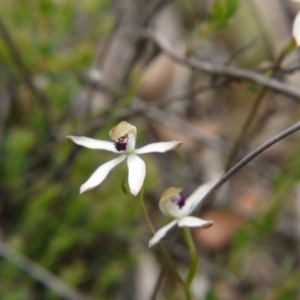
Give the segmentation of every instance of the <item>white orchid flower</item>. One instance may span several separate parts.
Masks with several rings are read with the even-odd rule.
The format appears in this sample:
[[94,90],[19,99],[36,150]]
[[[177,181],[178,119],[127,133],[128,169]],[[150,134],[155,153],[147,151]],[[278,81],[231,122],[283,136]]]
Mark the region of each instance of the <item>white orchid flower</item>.
[[98,140],[86,137],[78,136],[66,136],[78,145],[93,149],[104,150],[120,154],[120,156],[101,165],[80,188],[80,194],[93,189],[100,184],[107,176],[112,169],[127,158],[127,163],[129,172],[128,179],[129,188],[131,193],[136,196],[141,190],[144,180],[146,172],[145,162],[136,154],[142,154],[156,152],[163,153],[177,148],[183,143],[179,141],[160,142],[147,145],[139,149],[135,149],[136,135],[137,131],[136,127],[125,121],[124,120],[110,130],[109,134],[113,142]]
[[207,221],[190,215],[195,209],[199,204],[212,186],[214,182],[210,182],[200,186],[198,189],[197,189],[186,199],[180,195],[182,189],[173,187],[169,188],[163,192],[160,198],[159,206],[162,213],[169,217],[173,218],[174,220],[168,224],[157,231],[149,242],[149,247],[156,245],[166,234],[169,230],[177,224],[180,227],[194,227],[207,228],[213,225],[213,221]]
[[296,16],[293,23],[292,34],[296,42],[297,46],[300,46],[300,11],[299,11]]

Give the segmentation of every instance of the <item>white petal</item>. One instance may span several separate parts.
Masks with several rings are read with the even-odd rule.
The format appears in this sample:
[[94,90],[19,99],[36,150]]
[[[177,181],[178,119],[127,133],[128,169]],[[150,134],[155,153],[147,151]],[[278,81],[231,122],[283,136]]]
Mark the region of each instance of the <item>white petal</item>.
[[90,138],[82,136],[68,136],[66,137],[72,140],[72,141],[78,145],[86,147],[86,148],[95,149],[105,150],[117,153],[118,151],[115,149],[114,144],[114,143],[108,141],[104,141]]
[[200,186],[186,199],[186,203],[185,204],[182,208],[184,210],[185,214],[185,215],[189,215],[199,204],[212,187],[217,181],[211,181]]
[[153,143],[145,146],[141,148],[136,150],[135,153],[140,154],[155,152],[159,152],[161,153],[176,149],[177,148],[183,143],[180,141],[172,141],[170,142],[163,142]]
[[294,20],[293,25],[292,33],[298,47],[300,44],[300,11],[299,11],[296,16]]
[[177,221],[178,220],[175,220],[170,223],[166,225],[157,231],[149,242],[149,247],[151,247],[158,243],[166,234],[170,229],[176,225]]
[[181,218],[178,222],[178,226],[181,227],[198,227],[205,228],[209,227],[213,225],[213,223],[212,221],[208,221],[195,217],[189,216],[188,216]]
[[80,194],[81,194],[90,190],[94,188],[100,184],[107,176],[110,171],[116,166],[124,160],[125,160],[126,156],[127,155],[122,155],[118,157],[117,158],[107,162],[99,167],[91,176],[80,188]]
[[146,169],[144,161],[136,155],[131,153],[128,157],[127,162],[129,171],[128,180],[130,191],[132,194],[136,196],[140,191],[143,185],[144,180],[146,172]]

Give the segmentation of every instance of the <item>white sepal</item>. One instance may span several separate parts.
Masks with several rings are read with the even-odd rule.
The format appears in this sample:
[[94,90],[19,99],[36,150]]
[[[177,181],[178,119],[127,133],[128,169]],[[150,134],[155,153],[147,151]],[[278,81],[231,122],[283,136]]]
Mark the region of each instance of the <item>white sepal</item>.
[[119,152],[115,149],[113,142],[105,141],[103,141],[82,136],[67,136],[67,138],[71,139],[75,144],[86,147],[87,148],[92,149],[105,150],[110,151],[115,153]]

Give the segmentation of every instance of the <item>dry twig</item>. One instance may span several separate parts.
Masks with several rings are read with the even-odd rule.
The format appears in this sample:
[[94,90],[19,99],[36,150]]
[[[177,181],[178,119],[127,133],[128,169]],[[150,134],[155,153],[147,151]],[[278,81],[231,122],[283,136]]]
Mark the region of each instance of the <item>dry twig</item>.
[[218,64],[214,64],[209,62],[205,62],[195,58],[191,57],[187,57],[182,53],[176,50],[175,48],[165,36],[160,32],[148,29],[140,32],[141,38],[146,38],[151,40],[157,44],[163,51],[175,61],[190,68],[198,70],[212,75],[223,76],[228,77],[235,80],[244,80],[248,81],[253,82],[263,87],[266,87],[274,91],[287,96],[296,100],[300,103],[300,89],[296,87],[273,78],[262,75],[256,71],[243,69],[237,67]]

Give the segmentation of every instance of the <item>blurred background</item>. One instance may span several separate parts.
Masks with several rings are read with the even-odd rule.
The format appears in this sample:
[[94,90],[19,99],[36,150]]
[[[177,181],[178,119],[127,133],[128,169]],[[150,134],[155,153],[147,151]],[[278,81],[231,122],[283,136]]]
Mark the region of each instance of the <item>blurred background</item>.
[[[138,127],[137,146],[162,140],[181,140],[185,143],[178,150],[164,154],[152,154],[144,156],[147,166],[145,185],[145,201],[156,230],[170,221],[158,211],[159,194],[169,186],[183,187],[183,195],[188,196],[197,186],[227,170],[252,150],[300,119],[299,98],[261,87],[259,81],[250,82],[242,78],[217,73],[217,66],[232,67],[265,77],[275,75],[278,81],[297,90],[300,85],[299,50],[290,51],[278,65],[278,58],[291,39],[291,30],[294,17],[300,8],[300,4],[286,0],[114,0],[89,0],[83,1],[61,0],[0,0],[0,276],[0,299],[10,300],[29,299],[126,299],[130,300],[171,299],[166,296],[176,283],[164,273],[164,261],[156,249],[148,249],[149,233],[143,219],[136,198],[122,194],[121,183],[128,178],[125,163],[112,172],[99,188],[79,196],[79,187],[99,165],[114,157],[110,153],[77,147],[66,139],[66,135],[81,135],[107,140],[109,130],[123,119]],[[300,299],[300,202],[300,134],[296,133],[267,150],[245,167],[207,201],[196,215],[215,222],[212,228],[192,231],[200,256],[199,273],[193,284],[194,299],[220,300]],[[207,72],[178,63],[164,52],[161,45],[144,33],[147,27],[162,35],[175,52],[212,65],[212,72]],[[190,256],[176,228],[162,241],[183,275],[187,269]],[[173,299],[184,299],[181,294]],[[234,149],[239,138],[241,143]]]

